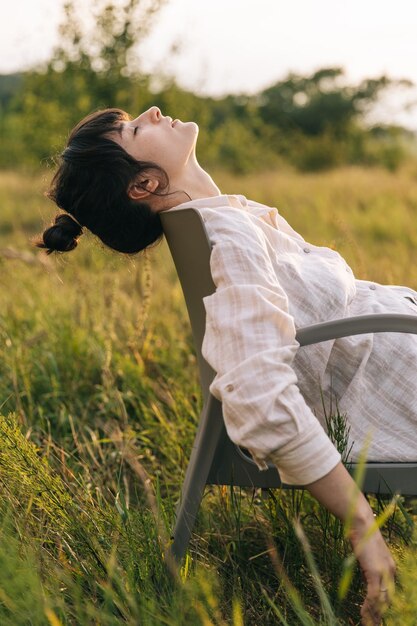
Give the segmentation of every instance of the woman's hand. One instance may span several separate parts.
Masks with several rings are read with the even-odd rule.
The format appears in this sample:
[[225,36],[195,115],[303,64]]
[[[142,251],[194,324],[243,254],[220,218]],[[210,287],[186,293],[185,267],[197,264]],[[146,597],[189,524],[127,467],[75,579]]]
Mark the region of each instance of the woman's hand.
[[372,523],[354,519],[349,535],[354,553],[360,565],[367,587],[367,594],[361,609],[362,625],[367,626],[375,626],[380,624],[383,613],[391,601],[394,591],[394,579],[396,568],[395,563],[379,530],[370,531]]
[[344,522],[348,522],[349,530],[348,535],[356,557],[362,570],[367,586],[367,594],[361,609],[362,626],[374,626],[380,624],[382,614],[389,604],[394,592],[394,585],[395,563],[378,528],[370,530],[375,523],[375,519],[372,510],[363,494],[359,491],[354,481],[341,462],[334,469],[322,478],[305,486],[307,490],[334,515]]

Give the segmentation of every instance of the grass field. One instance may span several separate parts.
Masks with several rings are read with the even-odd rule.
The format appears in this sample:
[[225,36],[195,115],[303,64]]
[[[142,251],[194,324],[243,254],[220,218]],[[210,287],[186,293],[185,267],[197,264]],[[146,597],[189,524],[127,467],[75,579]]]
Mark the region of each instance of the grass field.
[[[343,538],[343,527],[303,491],[274,491],[264,498],[257,492],[217,487],[207,488],[190,548],[179,576],[171,575],[163,557],[202,402],[191,333],[179,283],[165,242],[144,254],[131,259],[104,249],[93,237],[84,236],[74,253],[48,258],[28,242],[54,214],[53,205],[42,196],[49,174],[0,173],[0,401],[2,408],[0,462],[1,523],[0,562],[0,625],[163,625],[175,626],[309,624],[358,624],[364,587],[357,567],[344,598],[339,587],[351,549]],[[240,193],[276,208],[310,242],[335,247],[346,259],[358,277],[384,283],[405,284],[417,289],[417,167],[411,165],[395,174],[375,169],[346,168],[322,174],[301,175],[288,170],[241,178],[212,173],[223,193]],[[398,564],[399,586],[385,624],[411,626],[417,624],[417,566],[413,522],[417,509],[415,501],[401,498],[382,529]],[[306,552],[293,521],[297,515],[312,549]],[[384,511],[388,502],[370,497],[376,515]],[[312,556],[318,566],[319,580],[309,561]]]

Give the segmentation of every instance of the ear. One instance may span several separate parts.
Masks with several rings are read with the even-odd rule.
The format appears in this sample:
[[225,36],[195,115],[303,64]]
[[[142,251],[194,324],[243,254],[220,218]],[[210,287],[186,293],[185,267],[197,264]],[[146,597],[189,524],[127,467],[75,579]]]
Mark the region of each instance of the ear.
[[128,197],[132,200],[137,201],[141,200],[148,196],[156,190],[159,184],[158,180],[149,176],[149,178],[139,178],[132,182],[129,186],[127,190]]

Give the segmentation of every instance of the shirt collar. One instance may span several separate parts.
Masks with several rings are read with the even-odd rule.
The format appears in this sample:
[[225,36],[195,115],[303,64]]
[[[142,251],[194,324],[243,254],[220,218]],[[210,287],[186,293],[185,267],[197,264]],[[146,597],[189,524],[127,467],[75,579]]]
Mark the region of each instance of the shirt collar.
[[245,196],[239,195],[222,194],[220,195],[188,201],[175,206],[170,209],[170,211],[189,207],[196,208],[202,207],[203,208],[214,208],[224,206],[230,206],[236,208],[247,208],[247,200]]

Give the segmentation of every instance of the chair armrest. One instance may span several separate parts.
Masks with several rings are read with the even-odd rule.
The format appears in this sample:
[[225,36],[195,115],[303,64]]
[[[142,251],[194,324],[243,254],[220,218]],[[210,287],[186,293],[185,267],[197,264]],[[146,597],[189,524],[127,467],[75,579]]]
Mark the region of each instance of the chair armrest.
[[[316,324],[298,329],[296,335],[297,341],[303,346],[352,335],[379,332],[399,332],[417,334],[417,315],[391,314],[374,314],[340,319]],[[252,465],[256,465],[252,458],[242,449],[236,445],[236,449],[240,457]],[[273,469],[275,466],[268,462],[269,469]]]
[[296,340],[303,346],[348,336],[359,334],[381,332],[397,332],[417,334],[417,315],[393,314],[373,314],[339,319],[316,324],[298,329],[296,335]]

